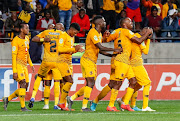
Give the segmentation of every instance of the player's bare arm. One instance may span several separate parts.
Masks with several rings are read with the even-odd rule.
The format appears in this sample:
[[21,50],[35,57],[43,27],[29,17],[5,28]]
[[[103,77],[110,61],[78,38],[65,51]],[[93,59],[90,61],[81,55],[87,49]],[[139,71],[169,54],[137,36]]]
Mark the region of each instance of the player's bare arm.
[[32,38],[32,41],[35,42],[50,42],[52,40],[50,38],[44,37],[46,38],[41,38],[37,36],[36,36]]

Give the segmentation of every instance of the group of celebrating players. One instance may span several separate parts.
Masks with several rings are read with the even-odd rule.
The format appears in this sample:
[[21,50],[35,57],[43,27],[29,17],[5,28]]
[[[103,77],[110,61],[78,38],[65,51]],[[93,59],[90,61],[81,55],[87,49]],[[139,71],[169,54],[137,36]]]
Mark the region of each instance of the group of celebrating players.
[[[128,17],[121,19],[120,24],[121,28],[114,30],[111,34],[106,31],[102,37],[101,31],[105,30],[106,24],[104,18],[98,14],[93,20],[94,27],[89,31],[86,40],[85,51],[82,45],[74,45],[74,38],[80,30],[80,26],[76,23],[72,23],[69,29],[65,33],[63,24],[59,23],[54,26],[50,24],[48,29],[44,31],[32,38],[33,42],[43,43],[44,49],[44,53],[43,60],[41,64],[35,81],[31,98],[28,105],[31,109],[34,105],[35,97],[42,79],[45,81],[44,98],[44,105],[43,109],[49,109],[49,103],[51,80],[54,79],[54,109],[60,109],[66,111],[73,111],[72,106],[75,99],[84,95],[81,111],[95,111],[98,103],[104,97],[111,91],[111,95],[109,103],[106,110],[109,111],[120,111],[114,106],[118,93],[118,91],[122,84],[122,82],[126,77],[129,81],[129,86],[126,93],[122,98],[118,98],[117,101],[121,110],[136,111],[155,111],[148,106],[149,89],[151,85],[151,82],[143,65],[142,53],[147,54],[149,50],[150,38],[154,32],[149,28],[145,28],[140,31],[140,33],[133,33],[131,30],[133,27],[132,21]],[[29,27],[28,24],[22,24],[20,30],[21,30],[20,34],[13,39],[12,44],[12,60],[13,78],[19,83],[20,87],[8,97],[3,97],[4,105],[4,109],[7,110],[8,103],[15,97],[19,97],[21,107],[21,111],[32,111],[25,107],[25,98],[26,92],[29,82],[27,66],[27,62],[31,67],[31,68],[34,73],[34,67],[30,58],[28,50],[29,48],[29,39],[27,35],[29,31]],[[111,57],[111,72],[109,84],[105,86],[98,96],[89,104],[91,104],[90,108],[86,108],[92,91],[94,86],[97,74],[97,68],[96,64],[99,53]],[[72,58],[72,54],[77,52],[84,52],[80,62],[82,72],[83,76],[86,80],[86,86],[83,87],[72,96],[68,96],[71,87],[73,83],[72,73],[73,75]],[[143,94],[143,105],[141,110],[136,106],[136,102],[138,91],[144,85]],[[109,42],[114,40],[114,48],[110,48],[102,46],[101,42]],[[107,52],[113,50],[113,54]],[[61,93],[60,101],[59,99],[60,91]],[[131,105],[128,104],[131,99]]]

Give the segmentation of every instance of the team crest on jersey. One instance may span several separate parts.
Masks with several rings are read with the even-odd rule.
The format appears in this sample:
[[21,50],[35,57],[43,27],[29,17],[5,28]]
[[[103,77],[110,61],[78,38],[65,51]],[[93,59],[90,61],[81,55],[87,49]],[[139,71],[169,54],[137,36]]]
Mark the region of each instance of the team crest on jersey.
[[23,72],[22,74],[21,72],[21,76],[24,76]]
[[63,41],[62,37],[59,41],[60,45],[61,43],[62,45]]
[[98,38],[95,34],[94,39],[94,40],[98,41]]
[[90,75],[94,74],[92,73],[94,72],[90,71]]
[[115,30],[110,34],[115,34],[116,31]]
[[122,77],[125,75],[122,73],[121,76]]
[[25,46],[29,45],[28,44],[28,41],[25,41]]
[[69,69],[68,71],[67,69],[67,73],[70,73]]
[[16,47],[14,45],[12,48],[12,51],[15,51],[16,49]]

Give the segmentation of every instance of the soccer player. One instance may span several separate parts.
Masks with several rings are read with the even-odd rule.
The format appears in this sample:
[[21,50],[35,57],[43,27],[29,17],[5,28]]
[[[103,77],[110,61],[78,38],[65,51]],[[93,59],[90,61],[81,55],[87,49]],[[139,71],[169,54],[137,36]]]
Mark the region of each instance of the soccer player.
[[97,69],[96,64],[99,52],[100,51],[104,52],[107,51],[114,51],[121,54],[122,48],[112,49],[114,48],[108,48],[101,45],[102,41],[102,39],[105,40],[106,38],[107,37],[102,38],[102,36],[101,31],[104,30],[104,29],[106,25],[105,21],[103,17],[98,15],[98,16],[95,17],[94,20],[95,27],[90,30],[87,36],[86,41],[86,48],[85,52],[81,58],[81,60],[80,62],[83,75],[83,76],[86,80],[86,86],[82,87],[81,89],[72,96],[67,98],[68,104],[69,104],[69,108],[71,108],[74,98],[75,99],[79,96],[80,96],[84,95],[82,109],[80,110],[85,111],[91,111],[88,107],[87,109],[88,100],[89,100],[92,89],[95,83],[97,73]]
[[68,31],[64,33],[66,34],[61,35],[59,39],[58,48],[59,55],[58,62],[58,69],[59,69],[64,81],[65,81],[65,85],[63,86],[60,100],[58,105],[62,110],[69,111],[69,109],[65,106],[66,100],[66,96],[67,98],[70,89],[73,83],[72,75],[73,71],[72,64],[72,54],[76,52],[83,52],[84,50],[81,45],[78,45],[74,46],[74,38],[80,30],[80,28],[79,24],[75,23],[72,23],[70,26],[69,30],[66,30]]
[[[33,102],[34,104],[36,94],[38,90],[41,80],[46,77],[50,70],[55,69],[57,66],[57,62],[56,64],[58,57],[57,44],[59,41],[60,35],[65,33],[59,30],[53,29],[49,29],[51,30],[46,30],[35,36],[32,40],[32,41],[37,42],[43,42],[44,48],[44,53],[43,60],[40,66],[38,73],[38,75],[35,81],[33,89],[32,96],[28,105],[31,109],[33,106]],[[58,77],[53,79],[55,79],[54,87],[55,85],[55,90],[58,90],[59,88],[59,81],[61,77],[59,77],[59,74],[55,77]],[[44,96],[48,99],[48,95],[50,94],[50,86],[49,81],[46,81],[45,84],[47,86],[45,92],[47,95]],[[58,103],[59,91],[55,91],[55,107]],[[57,75],[55,74],[60,72],[56,72],[53,74]],[[58,71],[57,69],[56,71]],[[48,101],[47,102],[48,105]]]
[[7,106],[9,101],[10,101],[14,98],[19,96],[21,107],[21,111],[30,111],[32,110],[28,110],[25,106],[25,101],[26,89],[29,82],[29,78],[28,74],[27,63],[28,62],[31,67],[31,68],[34,73],[34,67],[30,58],[29,51],[28,52],[29,46],[29,38],[27,35],[29,32],[29,28],[28,24],[21,24],[20,29],[20,34],[13,39],[12,44],[12,63],[13,75],[13,79],[14,79],[19,83],[20,87],[19,89],[18,89],[8,97],[6,97],[3,99],[4,103],[4,110],[7,110]]
[[[149,90],[151,85],[151,80],[150,80],[147,72],[143,65],[142,53],[147,54],[148,54],[150,43],[150,39],[147,39],[147,40],[143,42],[139,45],[135,43],[132,43],[132,53],[130,61],[130,66],[131,64],[134,73],[137,80],[137,85],[135,87],[134,93],[131,98],[131,107],[136,111],[156,111],[148,107],[149,94]],[[138,93],[138,90],[143,86],[144,86],[143,91],[143,105],[142,110],[137,107],[136,106],[136,101]],[[149,28],[145,28],[139,33],[135,33],[135,35],[139,38],[147,32],[145,31]],[[117,101],[120,105],[122,103],[121,100],[122,99],[117,99]],[[123,97],[122,101],[124,101],[124,98],[126,97]]]
[[[110,81],[108,85],[104,87],[100,94],[93,101],[90,108],[91,108],[92,112],[96,110],[97,103],[103,98],[111,91],[111,95],[108,107],[107,106],[107,111],[119,111],[114,105],[114,103],[118,94],[118,91],[121,85],[124,78],[128,78],[130,83],[128,89],[127,88],[127,93],[128,95],[132,95],[136,82],[135,76],[132,70],[132,68],[129,64],[129,60],[131,53],[132,49],[131,49],[133,41],[134,42],[138,44],[142,43],[148,36],[151,32],[150,30],[146,31],[148,32],[140,38],[137,38],[133,32],[131,31],[132,27],[133,27],[132,22],[129,18],[122,18],[120,22],[120,26],[123,28],[119,28],[113,31],[109,37],[107,38],[107,42],[114,40],[114,48],[123,48],[123,52],[115,57],[112,57],[111,62],[111,70]],[[133,111],[135,111],[130,108],[130,106],[126,104],[125,107],[126,110]]]
[[[43,109],[49,109],[49,101],[50,93],[50,89],[52,78],[54,79],[54,101],[55,99],[54,106],[55,111],[56,109],[60,109],[57,105],[59,100],[60,88],[61,90],[63,85],[64,85],[63,80],[61,76],[61,74],[59,70],[57,69],[59,68],[54,68],[56,69],[52,69],[47,75],[44,79],[45,81],[44,97],[45,98],[44,101],[45,105],[44,105]],[[64,31],[64,25],[61,23],[57,23],[55,27],[55,29],[59,30]],[[60,87],[59,85],[61,85],[61,88]],[[54,28],[53,26],[52,30]],[[49,27],[48,29],[50,29]],[[57,51],[57,48],[56,49]]]

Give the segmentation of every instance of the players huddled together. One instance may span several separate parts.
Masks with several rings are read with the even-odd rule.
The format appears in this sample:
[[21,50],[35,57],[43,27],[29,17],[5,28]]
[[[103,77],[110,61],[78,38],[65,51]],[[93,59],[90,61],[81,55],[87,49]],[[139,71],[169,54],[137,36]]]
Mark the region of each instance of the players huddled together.
[[[83,49],[83,45],[74,45],[74,38],[80,30],[80,26],[76,23],[72,23],[67,31],[64,31],[64,27],[62,23],[57,23],[56,25],[50,24],[47,30],[42,31],[42,32],[31,39],[34,42],[42,43],[44,47],[44,52],[43,59],[37,74],[33,89],[32,95],[28,105],[29,108],[33,108],[35,102],[35,98],[41,81],[45,80],[44,99],[44,105],[43,109],[49,109],[49,103],[51,80],[54,79],[54,110],[75,111],[72,108],[73,102],[77,97],[83,96],[82,106],[81,111],[85,112],[88,111],[96,111],[97,104],[102,99],[111,91],[110,100],[106,110],[109,111],[119,111],[114,105],[116,99],[121,110],[136,111],[156,111],[148,107],[149,93],[151,81],[143,65],[142,53],[148,54],[150,43],[150,39],[153,33],[152,28],[144,28],[138,33],[134,33],[131,31],[133,27],[132,21],[128,17],[121,19],[120,24],[121,28],[114,30],[111,34],[105,30],[106,26],[106,22],[102,16],[98,15],[93,19],[94,27],[90,29],[86,37],[85,50]],[[29,39],[27,35],[29,32],[29,28],[28,24],[21,24],[20,34],[13,39],[12,44],[12,60],[13,78],[20,84],[20,88],[16,90],[8,97],[3,97],[4,106],[4,110],[7,110],[8,103],[15,97],[19,97],[21,107],[21,111],[32,111],[25,107],[25,102],[26,90],[29,84],[29,80],[27,66],[27,62],[31,67],[32,71],[34,72],[34,67],[29,55]],[[97,65],[98,53],[111,57],[111,71],[109,84],[105,86],[96,98],[90,102],[90,108],[87,106],[92,90],[94,86],[97,74]],[[83,76],[86,80],[86,86],[84,86],[74,94],[72,96],[68,96],[71,87],[73,83],[73,77],[72,54],[78,52],[84,52],[80,61],[81,69]],[[121,87],[122,83],[126,77],[129,81],[129,86],[125,95],[121,98],[117,98],[119,89]],[[143,85],[143,105],[141,110],[136,106],[136,102],[138,91]],[[114,41],[114,48],[105,47],[100,43]],[[102,35],[101,31],[106,31]],[[59,101],[60,92],[62,94]],[[107,53],[111,51],[114,53]],[[131,103],[129,104],[130,99]]]

